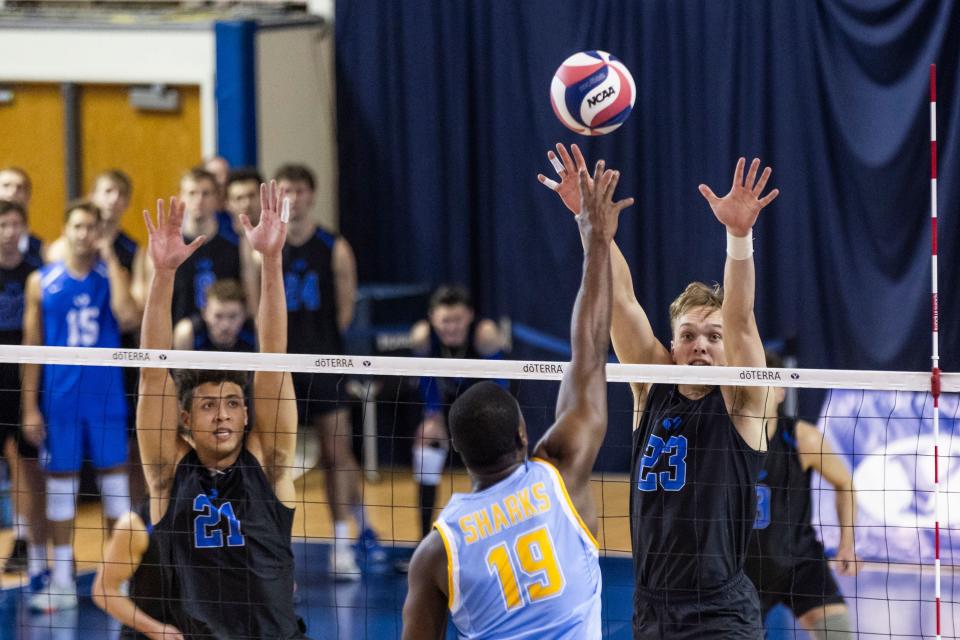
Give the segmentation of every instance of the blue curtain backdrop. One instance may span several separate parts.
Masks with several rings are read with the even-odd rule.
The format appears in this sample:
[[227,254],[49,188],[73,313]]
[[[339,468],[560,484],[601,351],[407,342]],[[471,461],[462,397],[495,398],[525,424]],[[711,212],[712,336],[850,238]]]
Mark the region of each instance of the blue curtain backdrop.
[[[939,108],[941,348],[945,370],[959,370],[960,308],[956,297],[960,170],[957,141],[960,122],[960,3],[951,1],[853,0],[842,1],[540,0],[348,0],[337,3],[336,17],[342,229],[356,248],[362,279],[382,281],[462,281],[471,287],[485,315],[502,315],[566,338],[582,260],[575,224],[555,196],[536,182],[537,172],[553,175],[544,153],[557,141],[580,143],[590,161],[601,157],[623,172],[620,194],[635,196],[638,204],[623,215],[618,241],[632,268],[637,294],[662,341],[669,340],[667,305],[690,280],[721,281],[725,247],[724,232],[696,189],[702,181],[725,193],[737,158],[758,156],[774,168],[772,183],[783,192],[755,226],[758,287],[756,310],[763,337],[795,337],[801,367],[922,370],[930,366],[930,276],[928,64],[938,63]],[[548,102],[552,72],[569,54],[586,49],[605,49],[622,59],[635,76],[638,92],[634,113],[620,130],[592,140],[569,132],[557,121]]]

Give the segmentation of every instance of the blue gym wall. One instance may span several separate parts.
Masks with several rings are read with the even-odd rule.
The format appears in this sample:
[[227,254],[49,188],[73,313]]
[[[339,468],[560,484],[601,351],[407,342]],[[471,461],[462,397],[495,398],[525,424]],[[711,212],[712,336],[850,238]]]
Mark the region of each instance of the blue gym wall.
[[[928,64],[939,63],[940,269],[943,368],[956,371],[960,331],[956,261],[960,192],[957,126],[960,122],[960,3],[933,1],[770,1],[501,0],[438,2],[431,0],[337,2],[336,41],[342,230],[356,249],[362,281],[463,281],[472,288],[484,315],[509,314],[514,320],[565,338],[579,278],[581,249],[573,221],[556,197],[535,181],[538,171],[553,175],[544,153],[557,141],[581,143],[589,160],[603,158],[623,172],[620,193],[638,198],[622,219],[618,240],[631,265],[638,295],[662,341],[669,340],[667,304],[690,280],[722,280],[725,234],[696,189],[701,181],[725,193],[738,155],[758,156],[774,167],[772,182],[783,193],[756,224],[757,316],[764,337],[795,337],[800,367],[928,369],[930,333]],[[615,53],[632,70],[639,92],[633,116],[614,134],[591,140],[569,132],[557,121],[549,105],[548,86],[556,66],[574,51],[597,48]],[[623,465],[629,431],[617,427],[600,462]]]

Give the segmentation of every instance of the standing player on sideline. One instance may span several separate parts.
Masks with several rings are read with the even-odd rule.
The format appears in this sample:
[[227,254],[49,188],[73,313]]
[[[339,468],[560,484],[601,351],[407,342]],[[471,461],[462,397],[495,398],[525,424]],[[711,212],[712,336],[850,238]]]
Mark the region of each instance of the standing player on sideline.
[[506,390],[490,382],[477,383],[455,401],[449,416],[454,448],[461,454],[471,478],[473,493],[455,494],[413,556],[409,576],[409,590],[404,609],[404,640],[444,638],[448,607],[460,636],[475,638],[559,638],[600,639],[601,580],[595,532],[598,518],[589,478],[607,428],[606,366],[611,318],[611,286],[610,249],[620,213],[632,200],[611,201],[620,174],[603,168],[603,161],[598,163],[593,181],[582,168],[578,221],[585,254],[582,281],[573,312],[571,333],[572,359],[561,383],[554,424],[534,448],[534,457],[528,460],[526,427],[517,402]]
[[264,180],[257,170],[252,168],[240,168],[229,171],[225,185],[225,205],[234,220],[234,226],[238,229],[242,229],[239,223],[240,216],[246,215],[253,225],[259,224],[260,213],[259,186]]
[[[31,591],[35,592],[41,590],[46,570],[46,522],[43,477],[38,465],[39,451],[24,438],[20,428],[21,391],[20,366],[14,363],[3,363],[0,367],[0,445],[9,470],[16,531],[13,551],[3,567],[9,573],[27,570]],[[31,273],[43,265],[34,256],[20,252],[19,241],[27,228],[25,207],[17,202],[0,200],[0,344],[21,345],[23,336],[23,321],[26,282]]]
[[[185,615],[176,624],[187,636],[206,626],[216,638],[303,638],[293,604],[294,581],[291,536],[296,498],[291,471],[297,432],[296,401],[289,373],[257,372],[254,377],[254,421],[246,436],[245,374],[225,371],[181,371],[174,380],[166,370],[144,368],[141,373],[137,425],[143,467],[151,497],[151,520],[160,539],[163,562],[174,574],[174,586]],[[185,206],[172,197],[168,213],[160,200],[155,223],[146,212],[150,254],[154,267],[141,332],[143,348],[170,349],[173,338],[171,303],[177,270],[203,242],[202,235],[186,245],[180,232]],[[261,186],[262,219],[255,229],[242,219],[247,240],[262,256],[258,341],[262,353],[285,353],[287,344],[286,304],[282,276],[282,252],[287,229],[279,214],[280,194],[274,184]],[[185,432],[182,438],[178,435],[178,421]]]
[[[290,198],[290,219],[286,245],[283,252],[283,267],[289,325],[289,352],[336,355],[344,352],[342,334],[350,325],[354,312],[357,281],[355,256],[347,240],[318,227],[313,217],[316,181],[312,171],[304,165],[288,164],[279,168],[275,176],[278,185]],[[342,380],[339,375],[294,373],[293,378],[302,423],[316,428],[319,434],[322,461],[325,468],[326,490],[334,525],[334,542],[330,569],[335,579],[347,581],[360,579],[360,571],[349,535],[349,517],[355,519],[360,550],[368,550],[371,557],[384,554],[367,519],[362,499],[362,482],[357,461],[352,449],[352,421],[349,407],[337,403]]]
[[[840,527],[840,541],[835,558],[841,575],[853,576],[857,571],[857,560],[854,547],[855,491],[851,474],[839,455],[834,452],[816,426],[805,421],[779,415],[778,409],[785,397],[784,388],[776,388],[769,398],[770,406],[767,411],[766,430],[769,445],[766,464],[757,487],[757,516],[744,570],[758,590],[763,617],[777,604],[785,604],[816,640],[850,640],[854,638],[847,605],[832,574],[824,550],[811,524],[811,475],[814,470],[832,485],[836,493],[836,510]],[[784,363],[775,353],[766,352],[767,367],[782,368]]]
[[[104,515],[108,528],[130,508],[127,462],[127,409],[123,389],[123,376],[120,368],[65,365],[43,365],[43,396],[39,395],[41,365],[24,365],[23,388],[23,427],[25,436],[35,445],[44,447],[44,466],[46,471],[47,515],[53,543],[53,569],[50,585],[30,598],[32,610],[53,611],[77,606],[72,547],[79,477],[84,455],[88,454],[98,472]],[[112,348],[120,347],[120,333],[134,326],[139,313],[130,296],[129,275],[100,236],[100,210],[87,200],[71,203],[66,209],[64,231],[67,250],[63,261],[51,263],[31,274],[27,282],[24,322],[24,345]]]
[[[0,199],[15,202],[23,206],[27,213],[29,210],[29,205],[32,195],[32,181],[24,169],[14,166],[8,166],[0,170]],[[18,247],[21,252],[29,256],[35,261],[44,262],[45,250],[42,240],[25,229],[19,241]]]
[[244,291],[240,283],[232,279],[225,279],[214,282],[206,291],[206,305],[202,312],[183,319],[174,328],[174,349],[186,350],[236,352],[257,352],[256,331],[252,321],[248,316]]
[[[502,357],[504,339],[494,322],[488,319],[476,320],[473,305],[468,291],[463,286],[445,285],[438,288],[430,298],[427,319],[418,321],[412,328],[410,334],[411,350],[414,356],[440,358],[473,358],[498,359]],[[412,464],[414,480],[417,485],[422,539],[430,532],[436,500],[436,493],[447,457],[449,438],[446,422],[447,410],[459,394],[475,381],[424,377],[420,383],[421,398],[424,404],[424,416],[416,431],[413,446]],[[405,568],[402,563],[397,566],[401,571]]]
[[[742,571],[755,512],[755,488],[766,451],[764,416],[769,389],[761,387],[717,387],[694,385],[633,384],[634,404],[640,420],[633,433],[633,469],[631,487],[631,522],[635,577],[633,638],[757,638],[763,634],[757,592]],[[760,211],[779,195],[777,188],[761,197],[772,170],[767,167],[758,178],[759,159],[752,162],[744,184],[744,158],[738,160],[730,193],[719,199],[706,184],[698,188],[727,231],[728,241],[723,290],[692,282],[669,307],[673,337],[669,351],[656,339],[645,313],[635,297],[628,265],[615,244],[612,250],[614,298],[611,334],[615,352],[622,363],[765,367],[764,353],[753,311],[755,280],[751,232]],[[552,151],[548,154],[562,180],[559,184],[539,174],[538,180],[559,194],[566,206],[576,214],[580,205],[579,185],[574,174],[586,164],[577,146],[572,146],[576,161],[558,143],[561,165]]]

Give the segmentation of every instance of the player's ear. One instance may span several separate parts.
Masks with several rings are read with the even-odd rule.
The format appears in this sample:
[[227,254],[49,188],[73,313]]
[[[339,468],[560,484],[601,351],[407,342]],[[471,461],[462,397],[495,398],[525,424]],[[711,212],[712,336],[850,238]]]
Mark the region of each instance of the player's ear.
[[528,449],[528,440],[525,422],[521,413],[518,425],[517,436],[517,441],[518,449],[526,453]]

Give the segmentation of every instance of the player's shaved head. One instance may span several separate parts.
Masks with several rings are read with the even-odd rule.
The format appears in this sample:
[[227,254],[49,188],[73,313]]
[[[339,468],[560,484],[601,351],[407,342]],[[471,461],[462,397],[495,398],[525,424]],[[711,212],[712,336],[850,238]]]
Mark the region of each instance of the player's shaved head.
[[521,435],[521,414],[516,400],[503,387],[488,381],[483,381],[472,386],[453,403],[449,416],[449,425],[454,449],[459,452],[468,468],[481,472],[493,472],[516,461],[517,451],[525,446],[525,440]]

